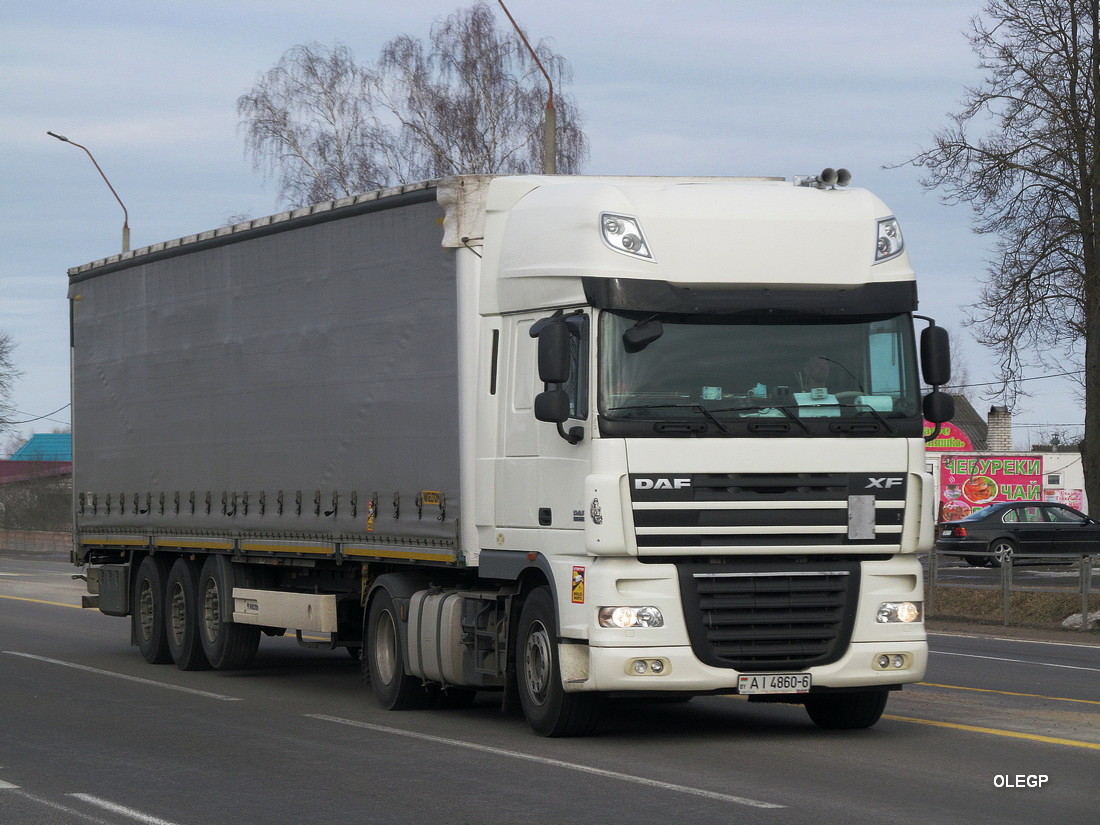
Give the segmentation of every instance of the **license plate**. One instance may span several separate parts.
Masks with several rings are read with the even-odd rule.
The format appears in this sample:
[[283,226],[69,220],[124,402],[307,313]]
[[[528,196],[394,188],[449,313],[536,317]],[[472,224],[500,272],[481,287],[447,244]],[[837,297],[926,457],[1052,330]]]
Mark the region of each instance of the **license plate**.
[[812,685],[812,679],[810,674],[800,673],[798,674],[744,674],[739,676],[738,691],[742,694],[790,694],[805,693],[809,692]]

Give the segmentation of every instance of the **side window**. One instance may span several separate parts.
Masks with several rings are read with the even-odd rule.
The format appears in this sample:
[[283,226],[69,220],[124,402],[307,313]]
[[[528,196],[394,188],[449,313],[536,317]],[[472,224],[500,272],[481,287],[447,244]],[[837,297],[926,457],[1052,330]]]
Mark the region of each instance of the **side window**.
[[1048,507],[1043,509],[1049,521],[1059,523],[1081,523],[1081,519],[1077,514],[1059,507]]
[[1002,522],[1007,523],[1016,523],[1019,521],[1018,510],[1009,510],[1003,514],[1002,518]]
[[571,333],[570,340],[571,360],[569,381],[559,386],[568,393],[570,400],[570,418],[585,419],[588,414],[588,360],[589,320],[587,315],[578,314],[567,316],[566,321]]
[[1044,521],[1040,508],[1036,507],[1028,507],[1021,510],[1022,520],[1031,523],[1038,523]]

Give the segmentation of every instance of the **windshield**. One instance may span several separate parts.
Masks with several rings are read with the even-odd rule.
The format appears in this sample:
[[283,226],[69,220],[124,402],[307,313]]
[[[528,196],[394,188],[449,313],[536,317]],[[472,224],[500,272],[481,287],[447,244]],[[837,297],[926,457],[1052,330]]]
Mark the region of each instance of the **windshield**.
[[715,435],[793,434],[911,435],[920,433],[921,411],[911,320],[907,313],[883,318],[837,321],[828,319],[782,323],[760,318],[607,312],[601,315],[599,408],[605,435],[651,435],[677,431],[671,422],[686,422],[687,431]]

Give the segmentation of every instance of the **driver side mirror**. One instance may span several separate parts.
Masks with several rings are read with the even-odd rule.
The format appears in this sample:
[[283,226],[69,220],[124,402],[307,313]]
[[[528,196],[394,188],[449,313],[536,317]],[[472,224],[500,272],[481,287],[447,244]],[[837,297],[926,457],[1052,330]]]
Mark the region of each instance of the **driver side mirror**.
[[571,334],[564,320],[554,319],[532,333],[537,335],[538,345],[538,367],[540,380],[548,384],[561,384],[569,381],[571,358]]

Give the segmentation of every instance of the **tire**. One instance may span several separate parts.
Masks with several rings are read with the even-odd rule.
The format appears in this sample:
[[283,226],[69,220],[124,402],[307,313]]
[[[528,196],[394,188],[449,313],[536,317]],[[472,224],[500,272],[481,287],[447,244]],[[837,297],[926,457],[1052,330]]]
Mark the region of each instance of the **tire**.
[[805,708],[812,721],[819,727],[825,729],[859,729],[871,727],[880,719],[887,702],[889,691],[880,689],[873,689],[863,691],[839,693],[811,694],[807,699]]
[[366,643],[363,650],[362,661],[363,672],[380,707],[387,710],[405,710],[426,708],[431,704],[434,694],[428,690],[419,678],[405,674],[405,656],[398,624],[399,620],[391,595],[384,589],[380,589],[371,601],[364,636]]
[[146,556],[139,565],[133,585],[133,599],[131,615],[132,638],[146,661],[151,664],[166,664],[172,662],[166,631],[166,585],[170,564],[167,559],[157,556]]
[[965,562],[970,566],[979,568],[987,566],[989,563],[989,557],[983,556],[964,556]]
[[198,574],[197,565],[184,558],[178,558],[172,567],[167,580],[165,606],[167,641],[172,658],[178,668],[185,671],[205,669],[209,667],[200,639],[198,592]]
[[583,736],[591,733],[598,723],[602,697],[593,693],[566,693],[563,688],[557,651],[558,637],[554,602],[549,587],[539,587],[532,591],[523,604],[517,636],[516,659],[518,689],[521,705],[530,727],[539,735],[549,737]]
[[989,546],[989,551],[992,555],[989,558],[990,567],[997,568],[1002,567],[1004,563],[1014,564],[1014,558],[1017,552],[1016,544],[1011,539],[1001,538],[991,542]]
[[227,670],[243,668],[251,663],[257,651],[261,632],[259,626],[233,623],[232,618],[232,590],[235,580],[232,562],[227,557],[210,555],[202,565],[198,583],[198,619],[202,649],[211,667],[217,670]]

